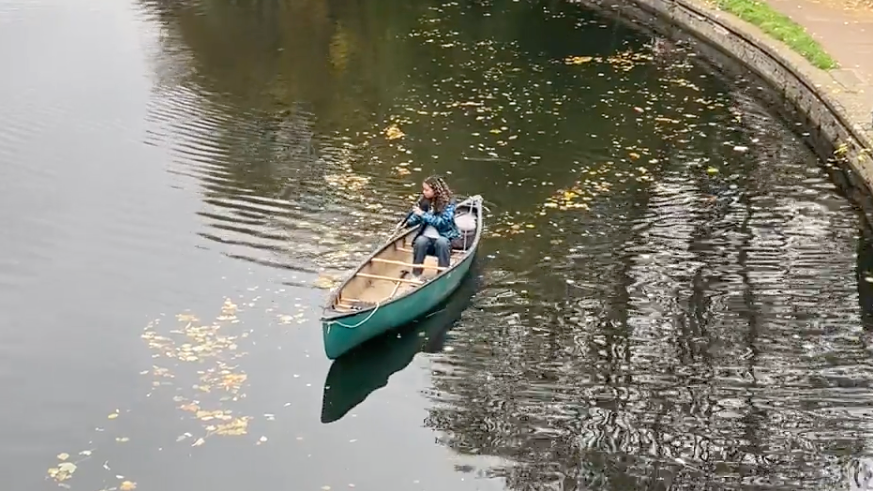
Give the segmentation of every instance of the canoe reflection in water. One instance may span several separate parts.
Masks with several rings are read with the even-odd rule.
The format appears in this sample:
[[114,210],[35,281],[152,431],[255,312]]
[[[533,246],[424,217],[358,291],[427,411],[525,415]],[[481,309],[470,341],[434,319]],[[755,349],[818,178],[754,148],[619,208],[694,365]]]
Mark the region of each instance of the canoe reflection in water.
[[470,270],[457,289],[452,294],[425,317],[369,341],[333,361],[325,381],[321,419],[322,423],[330,423],[338,420],[363,401],[374,391],[387,385],[389,377],[407,367],[418,352],[435,353],[443,349],[447,333],[460,318],[463,312],[470,304],[479,282],[478,258],[475,258]]

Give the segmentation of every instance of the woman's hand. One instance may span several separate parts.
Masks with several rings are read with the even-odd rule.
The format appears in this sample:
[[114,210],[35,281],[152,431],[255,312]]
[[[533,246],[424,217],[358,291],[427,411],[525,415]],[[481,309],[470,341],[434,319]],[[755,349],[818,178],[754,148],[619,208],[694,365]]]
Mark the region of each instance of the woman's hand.
[[413,209],[413,214],[414,214],[419,217],[423,215],[424,212],[423,212],[419,206],[415,206]]

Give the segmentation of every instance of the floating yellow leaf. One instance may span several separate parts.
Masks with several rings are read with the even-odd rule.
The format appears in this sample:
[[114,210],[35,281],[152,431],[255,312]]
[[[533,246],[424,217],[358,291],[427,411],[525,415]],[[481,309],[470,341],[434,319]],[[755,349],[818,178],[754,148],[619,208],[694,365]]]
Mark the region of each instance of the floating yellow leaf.
[[404,134],[397,126],[393,124],[385,129],[385,134],[387,139],[392,140],[402,138]]
[[242,418],[238,418],[228,423],[218,425],[217,429],[215,431],[216,434],[230,436],[237,436],[247,434],[248,417],[244,417]]
[[200,407],[196,404],[192,403],[188,404],[185,404],[179,407],[183,410],[190,412],[195,412],[199,411]]
[[120,415],[117,413],[112,413],[107,416],[108,419],[115,419]]
[[57,458],[62,461],[66,460],[71,456],[67,453],[62,453],[58,455],[57,454]]
[[246,374],[238,374],[230,373],[223,376],[221,384],[226,390],[238,390],[241,384],[246,380],[247,376]]
[[57,467],[48,469],[48,475],[56,481],[58,482],[62,482],[70,478],[77,468],[77,466],[70,462],[63,462]]
[[578,65],[593,61],[593,57],[589,56],[572,56],[574,57],[569,57],[564,60],[566,64],[571,65]]
[[224,420],[228,420],[232,419],[232,417],[220,410],[212,411],[205,411],[201,410],[196,412],[196,417],[203,421],[209,421],[215,419]]
[[221,310],[221,315],[215,320],[235,320],[236,318],[237,305],[235,304],[228,298],[224,303]]
[[119,485],[119,490],[124,491],[131,491],[135,489],[136,489],[136,483],[129,481],[124,481]]

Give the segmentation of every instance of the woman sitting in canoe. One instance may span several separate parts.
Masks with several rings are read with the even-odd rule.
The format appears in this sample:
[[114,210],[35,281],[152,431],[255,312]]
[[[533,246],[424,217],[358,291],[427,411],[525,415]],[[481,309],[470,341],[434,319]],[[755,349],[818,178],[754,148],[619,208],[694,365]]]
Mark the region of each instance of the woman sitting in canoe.
[[[407,224],[414,227],[420,223],[424,225],[413,242],[413,264],[422,264],[428,254],[437,256],[438,267],[446,267],[450,266],[451,251],[460,234],[455,222],[455,201],[451,191],[443,179],[437,176],[430,176],[422,183],[422,198],[414,208]],[[422,268],[413,268],[413,275],[416,279],[420,279]]]

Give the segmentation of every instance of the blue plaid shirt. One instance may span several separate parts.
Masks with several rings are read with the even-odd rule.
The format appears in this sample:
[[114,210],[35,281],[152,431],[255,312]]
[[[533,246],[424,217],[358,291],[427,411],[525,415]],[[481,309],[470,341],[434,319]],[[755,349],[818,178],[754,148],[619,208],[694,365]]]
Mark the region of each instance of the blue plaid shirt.
[[422,216],[412,215],[406,223],[410,226],[414,226],[422,223],[424,226],[431,225],[438,231],[440,235],[450,240],[459,237],[460,233],[454,221],[455,209],[455,203],[451,202],[439,213],[434,214],[432,210],[426,211]]

